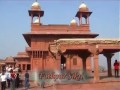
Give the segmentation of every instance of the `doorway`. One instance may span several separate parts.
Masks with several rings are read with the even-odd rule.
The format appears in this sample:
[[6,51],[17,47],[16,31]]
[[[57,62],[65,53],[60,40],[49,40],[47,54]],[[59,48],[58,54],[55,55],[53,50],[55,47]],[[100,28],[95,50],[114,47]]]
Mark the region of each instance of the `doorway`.
[[61,55],[61,70],[66,70],[66,57],[65,59],[64,55]]

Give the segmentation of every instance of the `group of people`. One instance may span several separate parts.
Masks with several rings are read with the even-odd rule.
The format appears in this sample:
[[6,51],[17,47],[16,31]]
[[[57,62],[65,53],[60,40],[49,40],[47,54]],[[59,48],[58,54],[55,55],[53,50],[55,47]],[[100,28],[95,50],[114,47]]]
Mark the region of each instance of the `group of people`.
[[[0,74],[1,89],[1,90],[5,90],[7,88],[12,88],[9,90],[15,90],[15,88],[19,88],[20,84],[21,82],[22,84],[21,80],[22,82],[21,75],[21,69],[18,67],[13,68],[12,66],[6,66]],[[24,75],[25,79],[24,80],[24,85],[26,90],[28,89],[30,84],[29,83],[29,74],[26,70],[26,73]],[[115,77],[119,77],[119,64],[117,60],[115,60],[114,65]],[[64,65],[63,66],[64,68]]]
[[11,66],[6,66],[3,70],[0,75],[1,85],[1,90],[5,90],[7,88],[11,88],[11,90],[16,90],[14,89],[19,87],[20,79],[20,69],[17,67],[15,68]]
[[[22,76],[21,71],[22,70],[18,67],[15,67],[15,68],[11,66],[6,66],[0,74],[1,89],[1,90],[5,90],[6,88],[10,88],[10,90],[15,90],[15,88],[19,88],[20,86],[20,82],[22,85],[22,81],[21,74]],[[27,89],[29,84],[29,74],[26,70],[25,77],[25,89]]]

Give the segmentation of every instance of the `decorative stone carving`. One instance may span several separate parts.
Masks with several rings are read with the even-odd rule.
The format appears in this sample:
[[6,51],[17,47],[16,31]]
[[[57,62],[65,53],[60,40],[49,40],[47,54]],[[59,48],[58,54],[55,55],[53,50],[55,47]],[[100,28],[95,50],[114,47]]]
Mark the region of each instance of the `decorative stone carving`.
[[60,46],[65,44],[68,45],[73,45],[71,44],[76,45],[87,45],[91,46],[87,49],[93,54],[97,54],[96,55],[102,52],[104,48],[100,48],[96,47],[97,44],[97,46],[105,44],[106,45],[119,45],[120,43],[120,39],[81,39],[75,38],[77,39],[61,39],[55,40],[53,44],[50,45],[50,52],[55,53],[53,54],[58,53],[63,53],[67,50],[64,48],[60,48]]
[[98,55],[100,53],[99,50],[100,49],[94,49],[96,48],[92,49],[93,48],[89,49],[88,49],[90,53],[91,51],[92,57],[94,55]]
[[55,43],[60,45],[61,44],[120,44],[120,39],[59,39],[55,41]]

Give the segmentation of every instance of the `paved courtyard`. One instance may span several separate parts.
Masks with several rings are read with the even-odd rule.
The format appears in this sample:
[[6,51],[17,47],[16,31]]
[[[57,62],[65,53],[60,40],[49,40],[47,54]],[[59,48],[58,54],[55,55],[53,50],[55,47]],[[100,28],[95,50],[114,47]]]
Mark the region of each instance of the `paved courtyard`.
[[[98,83],[84,84],[68,84],[64,85],[66,84],[62,85],[54,85],[48,86],[44,88],[40,88],[39,86],[37,87],[29,87],[31,88],[27,90],[120,90],[120,82],[101,82],[103,83]],[[23,88],[18,88],[20,89],[15,89],[18,90],[26,90]],[[11,89],[6,89],[9,90]]]
[[[82,83],[78,83],[74,84],[76,83],[72,84],[73,83],[65,84],[57,84],[45,85],[45,88],[41,88],[40,86],[36,86],[32,81],[30,88],[27,90],[120,90],[120,77],[118,78],[110,77],[112,78],[102,78],[99,82],[95,83],[94,82]],[[25,90],[23,86],[22,88],[16,89],[17,90]],[[7,89],[5,90],[9,90],[11,89]]]
[[[116,78],[115,78],[113,74],[113,77],[109,77],[105,76],[107,75],[107,72],[103,72],[105,73],[100,73],[100,78],[99,82],[95,83],[94,82],[93,78],[90,78],[89,81],[82,83],[77,82],[73,83],[73,82],[70,83],[66,82],[68,83],[63,82],[65,83],[61,82],[60,84],[52,84],[54,83],[50,84],[47,82],[46,81],[45,88],[41,88],[41,87],[37,85],[33,82],[30,83],[30,88],[27,90],[120,90],[120,77]],[[25,90],[24,87],[20,87],[22,88],[16,89],[17,90]],[[7,89],[5,90],[9,90],[11,89]]]

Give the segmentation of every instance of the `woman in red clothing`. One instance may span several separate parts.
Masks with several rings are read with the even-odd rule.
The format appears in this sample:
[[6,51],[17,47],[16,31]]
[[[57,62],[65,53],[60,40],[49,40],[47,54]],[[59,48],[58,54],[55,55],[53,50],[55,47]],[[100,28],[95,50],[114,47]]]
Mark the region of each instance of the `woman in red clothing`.
[[119,77],[119,64],[116,59],[114,65],[115,77]]

